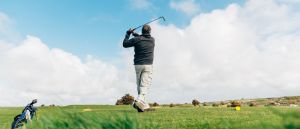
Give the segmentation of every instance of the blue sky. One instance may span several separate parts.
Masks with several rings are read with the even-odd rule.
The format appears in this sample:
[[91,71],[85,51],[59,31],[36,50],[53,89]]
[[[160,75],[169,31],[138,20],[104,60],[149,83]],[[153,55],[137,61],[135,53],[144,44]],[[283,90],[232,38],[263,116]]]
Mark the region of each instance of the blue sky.
[[[18,32],[20,32],[22,36],[31,35],[38,37],[51,48],[60,48],[84,58],[87,54],[104,59],[109,59],[118,56],[120,49],[120,43],[126,30],[131,27],[137,26],[153,18],[160,16],[166,16],[167,22],[161,24],[175,24],[176,26],[183,27],[189,23],[192,16],[188,16],[171,8],[169,3],[177,0],[150,0],[151,5],[146,7],[138,8],[135,7],[135,0],[110,0],[106,1],[92,0],[88,1],[80,0],[42,0],[38,1],[34,0],[24,0],[20,1],[10,0],[2,0],[0,6],[0,10],[9,16],[15,24]],[[195,0],[194,3],[199,7],[199,11],[197,13],[209,12],[215,9],[220,9],[225,7],[229,4],[234,2],[235,3],[244,4],[245,0]]]
[[116,100],[126,93],[136,95],[135,77],[133,63],[133,49],[124,49],[121,44],[126,30],[160,16],[165,16],[167,21],[152,25],[152,32],[156,45],[155,50],[153,82],[149,91],[149,102],[168,103],[182,103],[189,102],[193,99],[198,99],[203,102],[245,98],[255,98],[281,96],[299,95],[300,91],[299,81],[300,75],[300,43],[300,22],[299,0],[147,0],[112,0],[108,1],[58,0],[0,0],[0,91],[4,91],[0,100],[0,105],[12,105],[25,104],[33,98],[39,98],[39,102],[46,104],[93,104],[97,103],[106,104],[114,104]]

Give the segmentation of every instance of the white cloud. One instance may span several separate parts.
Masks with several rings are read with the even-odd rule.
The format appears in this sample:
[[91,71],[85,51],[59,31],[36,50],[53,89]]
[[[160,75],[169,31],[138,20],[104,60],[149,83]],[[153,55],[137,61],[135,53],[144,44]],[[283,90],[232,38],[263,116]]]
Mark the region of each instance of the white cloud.
[[300,64],[300,30],[300,12],[294,12],[290,10],[289,6],[270,0],[265,1],[249,0],[243,7],[233,4],[222,10],[215,10],[210,13],[201,14],[193,18],[190,25],[183,29],[178,28],[172,25],[166,26],[158,25],[154,25],[152,29],[157,42],[156,47],[155,73],[153,89],[154,95],[156,99],[163,98],[176,101],[187,102],[194,98],[199,98],[203,100],[219,100],[236,98],[280,96],[289,95],[299,95],[300,91],[300,68],[298,67]]
[[[195,98],[205,101],[243,98],[299,95],[300,91],[300,23],[300,12],[291,9],[289,4],[279,3],[272,0],[261,1],[255,0],[249,0],[244,6],[233,4],[222,10],[215,10],[209,13],[203,13],[194,17],[189,25],[182,29],[172,25],[167,26],[156,24],[152,25],[152,31],[156,41],[153,84],[150,90],[149,99],[160,103],[181,102],[189,102]],[[108,103],[113,104],[117,98],[126,93],[136,94],[134,69],[132,65],[132,50],[123,50],[122,57],[114,60],[120,60],[125,67],[119,67],[115,64],[88,56],[83,60],[72,54],[56,48],[50,48],[37,37],[29,36],[24,40],[16,45],[4,41],[0,42],[0,88],[1,94],[0,105],[16,105],[23,104],[34,97],[39,98],[41,103],[51,104],[98,103]]]
[[147,9],[151,7],[152,6],[153,6],[151,2],[149,1],[151,0],[130,0],[131,6],[136,9]]
[[120,96],[119,93],[121,86],[116,84],[122,83],[125,87],[127,82],[120,82],[119,74],[121,74],[115,66],[111,64],[89,56],[83,61],[76,56],[60,49],[49,49],[38,37],[28,36],[23,42],[18,45],[12,46],[5,46],[1,47],[0,56],[1,63],[0,64],[0,82],[2,94],[0,105],[21,104],[33,98],[38,98],[41,103],[51,104],[52,103],[58,104],[103,103],[113,103]]
[[17,42],[20,40],[20,36],[21,37],[19,33],[15,30],[13,21],[11,21],[9,17],[4,14],[5,13],[0,12],[0,43],[5,41],[7,42],[14,43],[12,42]]
[[170,2],[170,7],[176,10],[184,13],[188,15],[193,15],[199,12],[200,10],[199,5],[193,0],[184,0],[174,1],[174,0]]
[[292,4],[298,3],[296,4],[300,3],[300,0],[278,0],[279,2],[290,3],[294,3]]

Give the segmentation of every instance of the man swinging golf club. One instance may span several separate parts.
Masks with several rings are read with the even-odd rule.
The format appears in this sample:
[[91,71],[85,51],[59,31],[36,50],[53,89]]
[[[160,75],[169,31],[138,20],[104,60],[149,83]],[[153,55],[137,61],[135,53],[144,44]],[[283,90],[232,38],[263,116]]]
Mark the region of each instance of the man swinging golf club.
[[[155,42],[154,38],[150,35],[151,31],[151,27],[149,25],[145,24],[142,28],[142,33],[143,34],[139,35],[135,33],[134,32],[135,29],[129,29],[126,33],[125,39],[123,41],[123,47],[125,48],[134,47],[135,54],[134,57],[134,62],[136,74],[136,79],[138,95],[137,99],[133,102],[133,107],[139,111],[137,112],[143,112],[149,109],[150,109],[150,107],[148,103],[147,103],[145,99],[147,92],[148,89],[151,85],[153,68],[152,66],[153,62],[154,50]],[[132,33],[134,33],[134,38],[129,39]]]

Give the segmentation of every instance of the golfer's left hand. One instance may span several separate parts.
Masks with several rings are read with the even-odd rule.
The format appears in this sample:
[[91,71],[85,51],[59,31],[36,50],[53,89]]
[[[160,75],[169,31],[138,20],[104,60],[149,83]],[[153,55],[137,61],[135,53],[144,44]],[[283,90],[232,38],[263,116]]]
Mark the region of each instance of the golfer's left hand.
[[133,33],[134,30],[130,28],[126,33],[129,35],[132,33]]

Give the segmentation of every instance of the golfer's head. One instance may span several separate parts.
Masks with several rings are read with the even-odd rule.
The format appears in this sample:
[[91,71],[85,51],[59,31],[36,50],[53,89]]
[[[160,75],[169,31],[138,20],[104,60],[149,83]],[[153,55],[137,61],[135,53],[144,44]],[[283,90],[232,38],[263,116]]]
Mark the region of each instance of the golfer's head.
[[149,25],[145,24],[144,26],[143,24],[142,33],[143,34],[150,34],[151,32],[151,27]]

